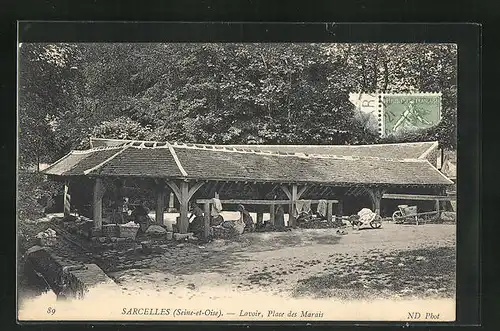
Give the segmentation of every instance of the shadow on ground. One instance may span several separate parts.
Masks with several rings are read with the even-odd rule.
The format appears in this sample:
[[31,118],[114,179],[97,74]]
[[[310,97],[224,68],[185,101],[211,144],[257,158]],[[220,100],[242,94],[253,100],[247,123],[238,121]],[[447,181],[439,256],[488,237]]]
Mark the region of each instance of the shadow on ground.
[[397,252],[387,254],[377,250],[371,250],[363,260],[355,261],[347,256],[339,256],[331,260],[331,267],[323,274],[299,280],[293,295],[297,297],[303,296],[324,297],[368,298],[373,297],[377,298],[398,296],[405,297],[455,297],[455,249],[448,247],[440,247],[438,248],[428,248]]

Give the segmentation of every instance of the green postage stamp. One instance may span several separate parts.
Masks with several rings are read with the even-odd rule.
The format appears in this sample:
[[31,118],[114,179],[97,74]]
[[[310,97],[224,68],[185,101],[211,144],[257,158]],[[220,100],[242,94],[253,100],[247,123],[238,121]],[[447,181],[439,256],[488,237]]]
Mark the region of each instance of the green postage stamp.
[[379,110],[383,113],[379,115],[382,132],[383,136],[394,135],[403,132],[413,131],[428,128],[437,125],[441,119],[441,93],[423,93],[421,94],[385,94],[379,95]]

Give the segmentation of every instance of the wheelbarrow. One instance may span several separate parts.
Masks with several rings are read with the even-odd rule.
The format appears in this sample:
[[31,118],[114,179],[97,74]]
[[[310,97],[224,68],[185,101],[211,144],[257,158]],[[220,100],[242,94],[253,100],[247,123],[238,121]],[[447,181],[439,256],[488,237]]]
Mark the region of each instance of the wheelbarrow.
[[352,215],[352,216],[348,218],[353,227],[357,227],[358,229],[363,226],[369,226],[372,228],[377,229],[381,227],[382,225],[382,220],[381,216],[370,210],[366,208],[364,208],[356,215]]
[[397,224],[412,223],[416,223],[417,226],[419,223],[417,210],[417,206],[399,205],[398,206],[398,210],[395,211],[392,216],[393,221]]

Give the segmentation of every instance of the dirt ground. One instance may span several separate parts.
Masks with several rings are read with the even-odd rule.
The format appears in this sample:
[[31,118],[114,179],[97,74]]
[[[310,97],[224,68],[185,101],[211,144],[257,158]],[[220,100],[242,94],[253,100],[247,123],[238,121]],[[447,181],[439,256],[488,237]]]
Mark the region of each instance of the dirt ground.
[[359,231],[348,229],[348,234],[338,235],[335,229],[298,229],[286,232],[250,233],[243,235],[235,241],[217,240],[205,245],[183,244],[179,246],[161,246],[148,255],[137,250],[124,253],[109,252],[101,257],[108,263],[104,270],[119,284],[123,295],[157,292],[166,293],[173,298],[194,299],[202,297],[210,299],[238,297],[242,293],[258,293],[285,298],[307,297],[312,298],[364,299],[377,298],[455,298],[455,224],[401,225],[385,223],[381,229],[363,229]]

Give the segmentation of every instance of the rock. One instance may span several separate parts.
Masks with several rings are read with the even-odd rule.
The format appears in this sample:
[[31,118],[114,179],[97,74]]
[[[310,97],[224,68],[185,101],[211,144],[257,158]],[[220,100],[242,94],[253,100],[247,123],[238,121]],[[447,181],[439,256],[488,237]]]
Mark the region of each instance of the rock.
[[187,288],[193,290],[197,287],[192,283],[188,283],[190,284],[187,284]]
[[401,263],[400,263],[396,266],[401,267],[405,266],[405,264]]
[[456,221],[456,213],[454,212],[443,211],[442,213],[441,211],[441,219],[444,221]]
[[178,241],[180,240],[184,240],[188,238],[194,234],[192,233],[188,233],[184,234],[178,233],[174,233],[173,236],[174,239]]
[[178,247],[180,248],[185,246],[186,245],[182,243],[175,246]]
[[146,233],[146,234],[163,235],[167,233],[166,229],[164,228],[159,225],[151,225],[147,228]]
[[417,258],[416,256],[416,261],[424,261],[427,259],[423,256],[418,256]]

